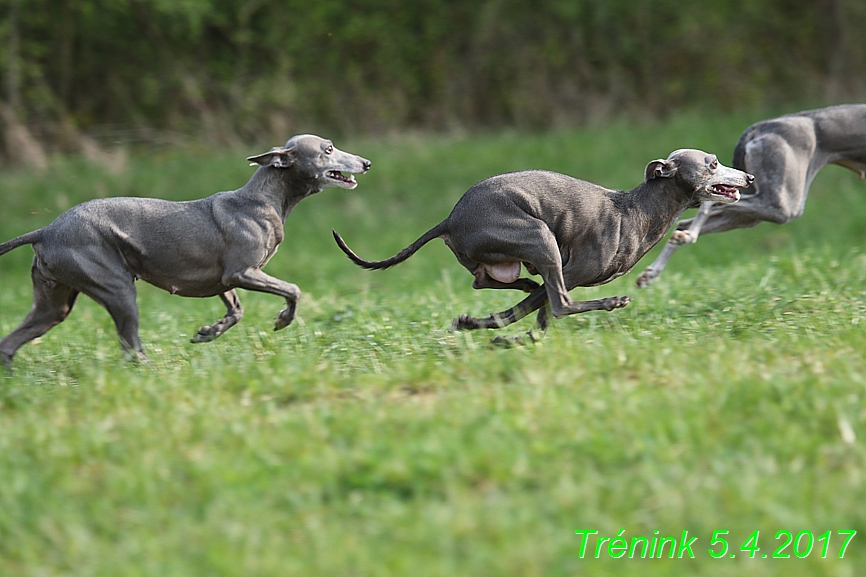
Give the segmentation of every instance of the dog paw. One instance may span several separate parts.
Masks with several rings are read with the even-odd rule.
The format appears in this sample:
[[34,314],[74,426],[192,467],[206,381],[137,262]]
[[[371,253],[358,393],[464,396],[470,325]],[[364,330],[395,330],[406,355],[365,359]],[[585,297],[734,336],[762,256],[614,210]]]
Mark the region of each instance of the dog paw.
[[658,274],[652,267],[647,267],[638,277],[636,283],[637,288],[642,289],[648,286],[657,278]]
[[288,326],[293,322],[295,315],[295,309],[293,306],[291,309],[287,308],[280,312],[279,315],[275,318],[274,325],[274,331],[278,331],[283,329]]
[[624,308],[632,301],[632,297],[628,296],[620,296],[618,297],[612,297],[604,299],[604,307],[606,311],[611,311],[618,308]]
[[210,342],[216,339],[221,334],[209,326],[200,328],[197,333],[189,342],[196,343],[201,343]]
[[697,235],[692,235],[689,231],[685,230],[677,230],[671,235],[669,243],[680,246],[686,244],[691,244],[695,243],[697,239]]
[[126,361],[138,365],[150,366],[151,362],[145,353],[141,350],[134,350],[128,349],[123,351],[123,356]]
[[479,328],[479,324],[477,319],[465,314],[463,314],[453,320],[451,328],[452,331],[463,330],[470,330]]
[[520,336],[509,336],[505,337],[501,336],[498,336],[490,340],[491,345],[498,348],[511,348],[515,346],[519,346],[524,344],[522,341]]
[[502,336],[497,336],[491,340],[491,344],[496,347],[505,348],[511,348],[517,346],[525,346],[539,343],[544,335],[544,333],[538,334],[534,331],[529,331],[522,335]]

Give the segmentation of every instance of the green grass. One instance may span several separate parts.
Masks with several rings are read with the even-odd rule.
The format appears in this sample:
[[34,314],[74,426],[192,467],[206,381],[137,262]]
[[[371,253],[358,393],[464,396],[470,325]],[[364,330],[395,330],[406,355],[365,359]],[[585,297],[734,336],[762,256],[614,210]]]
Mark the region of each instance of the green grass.
[[[460,313],[484,314],[506,308],[521,297],[502,291],[472,291],[471,278],[441,243],[431,243],[403,266],[379,273],[353,267],[333,244],[329,229],[334,226],[361,255],[388,257],[444,217],[465,189],[490,174],[531,167],[557,170],[620,189],[635,186],[647,162],[684,146],[717,152],[726,165],[740,131],[763,115],[715,116],[681,115],[663,124],[602,126],[540,135],[407,136],[336,143],[374,161],[355,191],[328,190],[302,203],[288,219],[286,241],[266,270],[304,290],[296,324],[277,334],[269,329],[282,304],[277,297],[243,292],[245,320],[213,344],[190,345],[189,337],[223,313],[219,299],[181,299],[140,283],[141,335],[151,363],[140,366],[124,363],[109,316],[97,304],[82,298],[67,321],[18,353],[15,376],[0,377],[0,575],[21,576],[344,576],[801,575],[854,576],[866,565],[866,336],[866,204],[863,184],[849,171],[830,166],[817,177],[805,216],[784,227],[769,225],[704,238],[676,254],[663,278],[644,292],[632,288],[637,274],[655,257],[655,250],[630,274],[606,286],[572,291],[577,299],[630,293],[636,299],[625,309],[557,320],[540,345],[493,349],[489,332],[450,333],[450,319]],[[57,160],[47,174],[3,174],[0,239],[44,225],[70,205],[100,195],[143,195],[184,200],[243,185],[251,172],[242,159],[257,150],[226,152],[205,148],[132,155],[126,170],[115,174],[74,159]],[[693,559],[594,559],[594,540],[582,560],[577,529],[603,534],[697,536]],[[21,248],[0,258],[0,334],[11,331],[30,308],[29,249]],[[820,559],[820,543],[806,559],[760,559],[783,544],[773,538],[779,530],[833,532],[828,558]],[[727,529],[734,558],[713,559],[707,552],[713,531]],[[758,558],[751,560],[739,548],[754,530],[761,530]],[[841,561],[837,530],[859,530]],[[528,318],[507,333],[531,328]]]

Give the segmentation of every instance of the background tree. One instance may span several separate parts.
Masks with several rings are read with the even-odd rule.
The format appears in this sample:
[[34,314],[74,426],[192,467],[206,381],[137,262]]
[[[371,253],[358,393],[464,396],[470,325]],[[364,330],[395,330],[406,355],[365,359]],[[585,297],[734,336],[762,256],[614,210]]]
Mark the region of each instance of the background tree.
[[4,101],[0,107],[6,159],[21,161],[22,140],[8,135],[29,133],[31,145],[55,151],[77,150],[88,135],[101,141],[171,140],[178,135],[221,143],[279,139],[304,129],[339,134],[400,130],[514,126],[527,131],[624,115],[659,116],[684,106],[720,109],[817,105],[862,99],[866,91],[866,45],[857,39],[866,22],[866,4],[858,0],[718,0],[710,4],[659,0],[485,0],[480,2],[369,0],[287,0],[278,3],[252,0],[6,0],[0,27],[0,68],[4,76]]

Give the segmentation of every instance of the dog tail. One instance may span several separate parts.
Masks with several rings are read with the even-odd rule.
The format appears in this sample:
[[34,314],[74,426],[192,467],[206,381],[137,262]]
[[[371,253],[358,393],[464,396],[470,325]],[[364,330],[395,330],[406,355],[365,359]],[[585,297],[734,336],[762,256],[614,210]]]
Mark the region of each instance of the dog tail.
[[33,244],[41,240],[43,228],[15,238],[3,243],[0,243],[0,256],[14,249],[27,244]]
[[336,242],[341,249],[354,263],[363,268],[370,269],[385,269],[400,263],[408,259],[424,245],[446,232],[446,226],[444,221],[428,231],[417,240],[392,257],[378,261],[369,261],[361,258],[353,251],[349,248],[341,236],[332,228],[332,232]]

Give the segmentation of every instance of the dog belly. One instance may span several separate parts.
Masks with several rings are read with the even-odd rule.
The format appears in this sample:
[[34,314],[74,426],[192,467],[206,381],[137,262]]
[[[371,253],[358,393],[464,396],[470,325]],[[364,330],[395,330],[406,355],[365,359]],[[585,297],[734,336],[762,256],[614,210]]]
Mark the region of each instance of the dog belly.
[[134,278],[143,280],[148,283],[176,295],[188,297],[209,297],[219,295],[231,289],[222,283],[222,269],[211,270],[203,269],[192,270],[188,269],[184,271],[133,271]]

